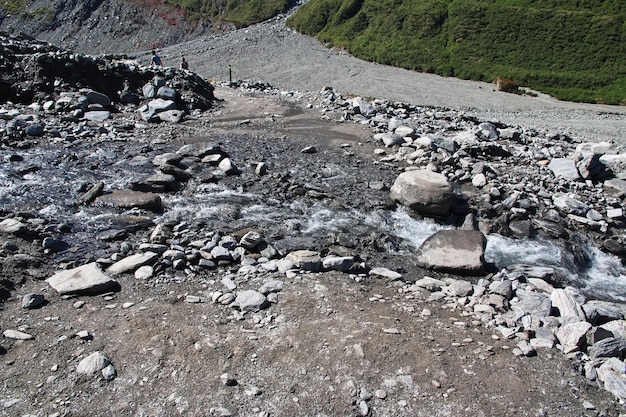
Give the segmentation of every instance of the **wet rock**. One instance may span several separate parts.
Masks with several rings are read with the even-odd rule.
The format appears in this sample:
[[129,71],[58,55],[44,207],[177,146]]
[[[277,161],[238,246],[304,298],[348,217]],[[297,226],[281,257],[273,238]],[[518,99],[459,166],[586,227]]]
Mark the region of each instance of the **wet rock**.
[[188,181],[193,177],[191,173],[178,167],[171,164],[162,164],[159,168],[163,174],[172,175],[177,181],[184,182]]
[[101,195],[104,188],[104,182],[99,181],[90,188],[87,192],[77,199],[76,204],[79,205],[88,204],[94,201],[97,197]]
[[462,275],[475,275],[482,274],[484,270],[484,253],[486,246],[486,239],[482,232],[470,230],[441,230],[431,236],[421,245],[416,254],[416,259],[419,265],[425,268],[441,271],[456,273]]
[[115,190],[110,193],[102,195],[95,200],[95,204],[101,204],[115,207],[123,209],[136,208],[140,208],[148,210],[157,211],[161,210],[161,199],[159,195],[153,193],[128,190]]
[[162,192],[170,192],[180,190],[180,184],[174,176],[170,174],[160,173],[156,173],[132,182],[129,184],[129,188],[134,191],[155,193]]
[[422,214],[427,215],[443,216],[448,213],[452,204],[454,198],[451,185],[444,175],[427,170],[415,170],[402,173],[398,176],[390,190],[390,195],[393,200],[414,210]]
[[96,263],[91,263],[72,269],[58,272],[46,280],[49,285],[60,294],[95,294],[116,289],[119,285],[116,281],[102,271]]

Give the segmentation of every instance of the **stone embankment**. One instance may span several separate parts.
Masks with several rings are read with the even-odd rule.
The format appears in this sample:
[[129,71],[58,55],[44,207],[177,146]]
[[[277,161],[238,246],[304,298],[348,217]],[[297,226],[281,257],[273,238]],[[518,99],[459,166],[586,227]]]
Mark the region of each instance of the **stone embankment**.
[[[623,199],[626,183],[622,178],[625,156],[610,143],[578,143],[571,137],[527,128],[486,123],[445,109],[417,107],[404,103],[344,97],[330,87],[316,93],[279,92],[266,85],[239,83],[230,87],[249,93],[296,97],[321,112],[322,118],[345,124],[354,123],[371,127],[375,150],[362,165],[386,169],[387,185],[371,182],[364,198],[371,206],[405,204],[421,216],[434,217],[449,227],[426,240],[415,254],[415,263],[423,268],[419,279],[382,265],[384,245],[373,252],[370,243],[351,235],[342,241],[291,240],[263,228],[238,227],[239,222],[208,228],[205,222],[188,219],[160,220],[157,216],[170,208],[163,200],[191,198],[200,185],[219,184],[236,189],[262,187],[268,197],[314,202],[333,199],[338,207],[345,203],[340,195],[348,190],[300,185],[301,178],[280,174],[268,159],[240,160],[218,143],[200,140],[161,151],[159,138],[127,146],[151,155],[128,160],[153,169],[117,188],[103,182],[84,182],[72,206],[97,218],[112,210],[134,219],[127,227],[110,227],[88,237],[99,242],[93,251],[68,251],[72,234],[60,213],[2,209],[3,271],[43,278],[55,293],[34,292],[21,296],[23,309],[49,309],[51,297],[123,293],[127,277],[164,286],[208,276],[200,295],[186,294],[186,304],[211,303],[232,313],[236,322],[250,320],[269,325],[273,315],[257,315],[281,304],[278,294],[290,291],[288,283],[303,274],[342,273],[356,284],[368,280],[384,281],[409,299],[421,299],[458,313],[513,344],[512,354],[526,357],[557,349],[568,355],[585,376],[613,394],[621,402],[626,400],[626,319],[626,307],[616,302],[589,299],[573,278],[554,268],[517,264],[498,269],[484,261],[486,236],[495,233],[520,239],[544,238],[554,241],[583,272],[593,260],[588,248],[594,244],[621,258],[625,253]],[[53,144],[70,149],[82,141],[107,146],[124,139],[124,132],[166,125],[202,118],[202,112],[215,104],[212,87],[191,72],[141,66],[125,60],[88,57],[33,44],[27,52],[24,40],[5,39],[2,48],[3,105],[0,111],[0,139],[6,164],[13,165],[18,179],[48,175],[41,167],[24,164],[20,151],[44,152]],[[76,359],[75,373],[101,376],[103,381],[114,381],[124,363],[109,352],[84,350]],[[22,343],[37,343],[36,326],[26,323],[16,328],[3,321],[4,351],[20,349]],[[353,411],[363,416],[371,414],[374,401],[383,398],[354,393]],[[301,147],[295,160],[310,164],[321,152],[318,146]],[[23,281],[9,276],[2,301],[12,300]],[[238,384],[229,374],[222,374],[225,387]],[[76,169],[79,163],[66,156],[65,168]],[[95,336],[85,332],[72,336],[88,342]],[[51,269],[43,259],[62,259]],[[219,408],[218,415],[231,415],[229,410]],[[38,242],[41,252],[33,250],[32,242]],[[54,302],[72,303],[71,299],[61,298]],[[423,318],[432,313],[424,308]]]

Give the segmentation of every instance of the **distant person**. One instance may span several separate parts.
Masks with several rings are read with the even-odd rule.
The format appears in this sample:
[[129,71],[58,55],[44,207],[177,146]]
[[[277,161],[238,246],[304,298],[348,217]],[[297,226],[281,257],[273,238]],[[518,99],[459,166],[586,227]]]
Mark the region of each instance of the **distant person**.
[[189,69],[189,65],[184,56],[181,57],[180,68],[182,70],[187,70]]
[[151,60],[151,65],[160,66],[162,66],[162,62],[160,56],[156,54],[156,51],[154,50],[151,51],[152,55]]

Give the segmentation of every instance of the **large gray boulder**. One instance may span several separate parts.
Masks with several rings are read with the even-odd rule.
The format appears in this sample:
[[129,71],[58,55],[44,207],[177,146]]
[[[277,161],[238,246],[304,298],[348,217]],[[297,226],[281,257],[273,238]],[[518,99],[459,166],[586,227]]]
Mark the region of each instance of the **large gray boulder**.
[[428,170],[416,170],[405,172],[399,175],[390,190],[390,195],[393,200],[400,204],[407,206],[421,214],[428,215],[442,216],[447,214],[453,202],[454,197],[451,185],[444,175]]
[[417,253],[417,260],[420,266],[430,269],[462,275],[479,275],[484,273],[484,253],[486,245],[486,239],[482,232],[471,230],[441,230],[428,238],[419,249]]

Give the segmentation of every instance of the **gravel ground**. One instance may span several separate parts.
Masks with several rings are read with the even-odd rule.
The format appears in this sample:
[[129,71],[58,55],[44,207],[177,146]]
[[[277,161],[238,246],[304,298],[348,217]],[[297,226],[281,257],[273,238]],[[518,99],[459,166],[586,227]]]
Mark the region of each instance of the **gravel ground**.
[[[563,102],[541,93],[536,97],[497,92],[494,84],[462,80],[415,72],[364,61],[353,57],[340,50],[327,48],[316,40],[298,33],[286,27],[284,16],[252,27],[216,36],[202,37],[192,41],[164,48],[161,52],[165,65],[177,66],[181,55],[185,55],[192,70],[209,79],[228,80],[230,64],[233,80],[262,81],[285,90],[314,91],[330,85],[345,95],[352,95],[406,102],[417,105],[443,107],[464,112],[484,120],[499,121],[508,124],[566,133],[581,140],[599,141],[608,140],[618,143],[626,143],[626,107]],[[149,60],[147,53],[137,54],[139,61]]]

